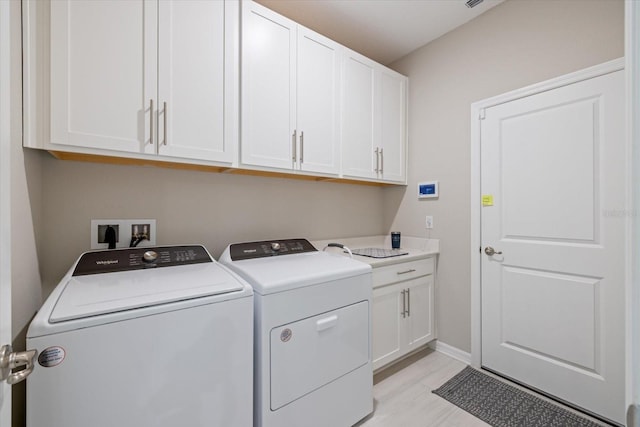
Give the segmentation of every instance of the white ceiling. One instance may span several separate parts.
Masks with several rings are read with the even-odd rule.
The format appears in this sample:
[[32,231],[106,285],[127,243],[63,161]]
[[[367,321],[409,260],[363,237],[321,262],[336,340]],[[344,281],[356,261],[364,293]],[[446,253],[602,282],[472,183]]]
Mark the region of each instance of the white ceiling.
[[465,4],[465,0],[256,0],[261,4],[378,62],[388,64],[467,22],[505,0],[485,0],[470,10]]

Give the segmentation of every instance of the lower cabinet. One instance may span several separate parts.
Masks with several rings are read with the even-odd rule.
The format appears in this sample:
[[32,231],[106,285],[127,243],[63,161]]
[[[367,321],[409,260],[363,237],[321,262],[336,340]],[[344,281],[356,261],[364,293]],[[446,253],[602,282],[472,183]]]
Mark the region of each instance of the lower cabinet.
[[[373,293],[372,325],[373,333],[373,369],[375,370],[395,360],[429,342],[436,338],[434,319],[434,276],[432,272],[426,275],[380,285],[374,288]],[[397,264],[394,268],[403,270],[403,264]],[[374,278],[377,272],[374,268]]]

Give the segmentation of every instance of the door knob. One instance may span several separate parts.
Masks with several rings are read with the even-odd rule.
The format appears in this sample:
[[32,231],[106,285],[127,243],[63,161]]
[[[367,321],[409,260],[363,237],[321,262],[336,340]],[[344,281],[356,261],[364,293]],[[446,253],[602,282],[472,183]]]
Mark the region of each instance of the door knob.
[[486,247],[484,251],[486,255],[490,256],[503,254],[502,253],[501,251],[495,251],[495,249],[489,246],[487,247]]
[[[0,348],[0,380],[6,380],[8,384],[15,384],[25,379],[33,370],[34,366],[34,362],[37,352],[36,350],[29,350],[21,352],[13,352],[11,345],[6,345]],[[17,372],[12,372],[12,370],[23,366],[25,368]]]

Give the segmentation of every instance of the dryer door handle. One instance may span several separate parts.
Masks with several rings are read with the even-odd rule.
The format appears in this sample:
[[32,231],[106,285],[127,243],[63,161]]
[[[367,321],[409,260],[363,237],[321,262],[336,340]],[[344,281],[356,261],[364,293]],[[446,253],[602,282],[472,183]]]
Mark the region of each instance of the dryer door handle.
[[328,317],[321,319],[316,322],[317,331],[319,332],[333,327],[337,324],[338,319],[338,315],[333,315]]

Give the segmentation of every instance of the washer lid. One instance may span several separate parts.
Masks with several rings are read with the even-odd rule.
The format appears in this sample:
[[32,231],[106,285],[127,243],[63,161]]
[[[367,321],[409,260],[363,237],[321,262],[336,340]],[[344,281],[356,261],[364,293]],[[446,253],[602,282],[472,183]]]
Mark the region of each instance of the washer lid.
[[220,261],[235,271],[243,278],[248,281],[257,293],[263,295],[324,283],[345,278],[357,276],[371,272],[371,265],[344,256],[331,254],[324,252],[310,252],[292,255],[231,261],[224,254]]
[[175,266],[153,269],[126,271],[80,276],[70,276],[48,320],[53,323],[152,306],[173,302],[238,291],[243,289],[243,285],[221,266],[213,262],[197,264]]

